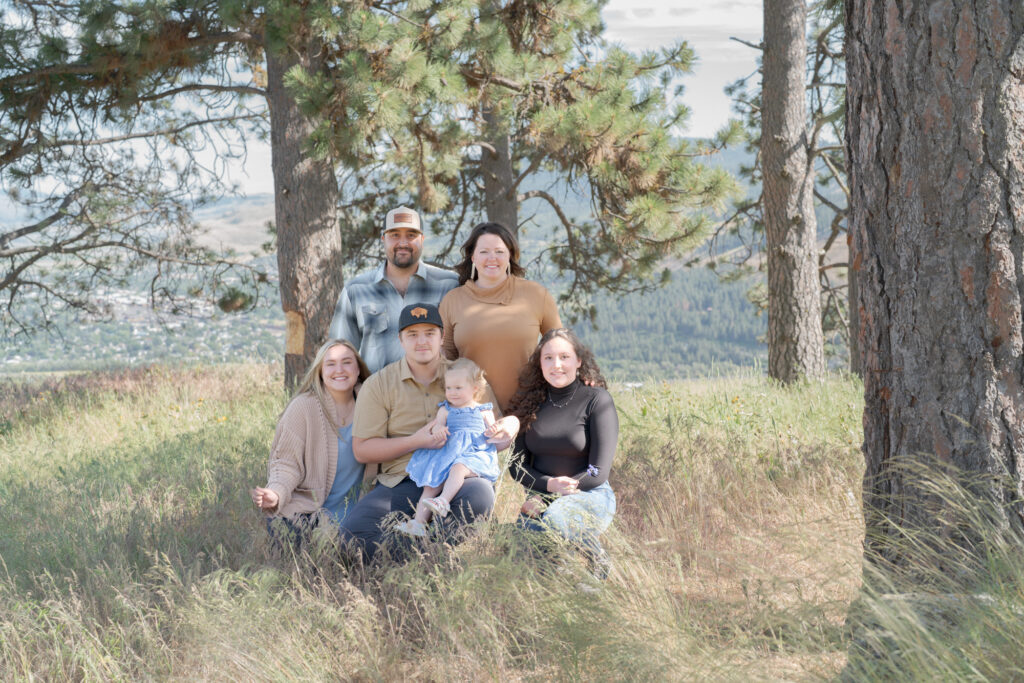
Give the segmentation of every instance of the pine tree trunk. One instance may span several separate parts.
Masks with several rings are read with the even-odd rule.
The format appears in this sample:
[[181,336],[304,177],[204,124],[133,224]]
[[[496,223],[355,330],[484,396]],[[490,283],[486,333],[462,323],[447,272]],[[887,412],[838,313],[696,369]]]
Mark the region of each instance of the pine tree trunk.
[[813,168],[808,158],[806,119],[805,73],[806,47],[806,0],[764,0],[763,104],[761,144],[765,224],[767,248],[769,376],[789,383],[801,377],[820,378],[824,373],[824,360],[815,216],[813,201]]
[[317,54],[310,48],[301,58],[292,51],[277,55],[267,48],[268,101],[270,110],[272,162],[274,181],[279,275],[283,310],[286,318],[285,385],[292,388],[305,371],[319,346],[325,339],[342,282],[341,268],[342,246],[336,215],[338,188],[332,163],[310,159],[303,147],[313,128],[284,87],[284,75],[294,64],[312,69],[316,67],[308,56]]
[[484,148],[481,158],[481,169],[484,180],[485,194],[485,207],[488,221],[501,223],[512,231],[518,237],[518,202],[516,196],[509,196],[509,191],[515,178],[510,151],[510,139],[507,125],[495,114],[489,110],[484,110],[483,115],[486,126],[488,142],[495,148],[495,154]]
[[860,339],[860,330],[859,289],[858,285],[859,273],[859,263],[852,246],[852,239],[848,239],[849,250],[847,274],[848,284],[848,325],[849,353],[850,357],[849,368],[850,372],[858,376],[863,377],[862,343]]
[[898,3],[880,0],[847,0],[847,137],[851,184],[851,232],[858,257],[866,407],[864,417],[866,557],[901,563],[898,528],[933,530],[955,511],[937,506],[919,486],[921,471],[898,466],[908,461],[934,468],[944,463],[985,478],[972,488],[997,507],[1003,524],[1020,525],[1024,492],[1024,362],[1021,315],[1024,276],[1024,7],[1019,0],[949,0],[926,3]]

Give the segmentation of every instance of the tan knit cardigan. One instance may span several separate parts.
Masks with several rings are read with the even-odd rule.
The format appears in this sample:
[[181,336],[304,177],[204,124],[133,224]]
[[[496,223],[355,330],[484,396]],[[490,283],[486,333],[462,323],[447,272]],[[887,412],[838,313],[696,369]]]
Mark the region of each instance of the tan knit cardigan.
[[[278,507],[270,513],[287,517],[299,514],[317,512],[322,506],[334,480],[338,456],[338,435],[329,422],[319,401],[312,392],[306,392],[294,398],[286,408],[277,426],[269,457],[267,487],[279,496]],[[367,466],[364,475],[364,484],[376,476],[376,466]]]

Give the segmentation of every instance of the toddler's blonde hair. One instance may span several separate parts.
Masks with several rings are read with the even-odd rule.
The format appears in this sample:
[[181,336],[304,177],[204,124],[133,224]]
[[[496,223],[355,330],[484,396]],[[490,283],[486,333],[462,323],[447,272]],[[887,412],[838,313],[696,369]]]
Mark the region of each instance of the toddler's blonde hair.
[[463,356],[448,364],[444,372],[445,378],[450,373],[454,371],[465,371],[471,383],[475,388],[474,395],[474,400],[479,401],[484,398],[484,393],[487,383],[484,371],[473,361]]

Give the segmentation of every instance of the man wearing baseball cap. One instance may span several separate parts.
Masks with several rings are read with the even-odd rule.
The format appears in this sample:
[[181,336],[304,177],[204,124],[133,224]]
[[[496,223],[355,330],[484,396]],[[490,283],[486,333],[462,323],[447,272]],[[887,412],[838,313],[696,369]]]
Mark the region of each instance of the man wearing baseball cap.
[[[355,545],[367,558],[372,559],[381,543],[390,538],[382,522],[393,512],[412,515],[422,491],[407,475],[405,468],[414,450],[421,448],[437,448],[445,443],[446,437],[440,430],[437,435],[430,432],[438,405],[445,397],[441,355],[442,321],[436,305],[429,303],[414,303],[401,310],[397,326],[403,357],[370,376],[359,392],[353,421],[352,444],[356,460],[367,465],[380,467],[376,486],[359,500],[341,523],[341,540]],[[441,530],[445,537],[473,519],[490,514],[494,504],[494,488],[485,478],[469,478],[451,503],[451,513],[444,518]],[[504,417],[496,422],[490,440],[499,450],[509,447],[520,423],[515,417]]]
[[403,350],[397,335],[399,313],[407,303],[422,302],[437,305],[446,293],[458,285],[458,274],[422,263],[420,259],[424,240],[419,214],[411,208],[401,206],[388,212],[382,232],[385,261],[374,270],[362,273],[349,280],[340,294],[327,337],[346,339],[355,345],[372,373],[403,357]]

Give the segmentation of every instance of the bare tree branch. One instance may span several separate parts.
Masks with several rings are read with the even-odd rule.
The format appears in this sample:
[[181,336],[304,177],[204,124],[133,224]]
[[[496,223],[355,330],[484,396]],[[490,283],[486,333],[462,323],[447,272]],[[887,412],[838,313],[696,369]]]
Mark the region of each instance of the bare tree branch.
[[843,175],[835,166],[831,158],[827,154],[820,157],[832,173],[834,179],[845,195],[848,203],[849,204],[851,198],[849,189],[847,185],[843,180]]
[[511,199],[516,196],[516,190],[523,181],[537,170],[545,157],[541,153],[534,156],[530,164],[518,177],[513,180],[506,193],[506,198]]
[[491,144],[487,142],[483,141],[469,141],[461,143],[461,146],[468,147],[477,146],[489,152],[493,157],[497,157],[497,151],[495,147]]
[[74,194],[70,194],[64,198],[56,211],[42,220],[34,224],[17,229],[7,233],[0,234],[0,257],[8,255],[2,251],[13,241],[25,236],[42,231],[49,227],[66,215],[65,211],[76,198]]
[[729,39],[737,42],[754,49],[763,51],[763,44],[759,43],[756,44],[736,37],[731,36]]
[[193,121],[180,126],[89,140],[77,140],[69,139],[37,142],[27,146],[15,147],[0,157],[0,167],[41,149],[72,146],[79,147],[93,147],[131,140],[151,138],[163,136],[175,135],[195,127],[213,124],[265,118],[260,114],[248,114]]
[[175,96],[182,93],[199,91],[218,92],[254,95],[264,97],[266,96],[266,90],[252,86],[225,86],[213,84],[192,84],[137,98],[139,101],[148,102]]
[[537,198],[543,199],[551,206],[558,216],[563,225],[569,233],[570,242],[572,238],[571,232],[573,225],[571,220],[567,217],[562,208],[555,198],[547,192],[540,190],[531,190],[517,196],[517,201],[522,202],[528,199]]

